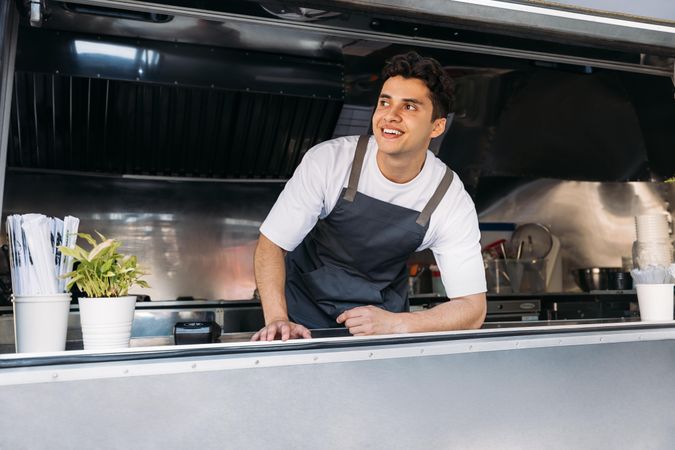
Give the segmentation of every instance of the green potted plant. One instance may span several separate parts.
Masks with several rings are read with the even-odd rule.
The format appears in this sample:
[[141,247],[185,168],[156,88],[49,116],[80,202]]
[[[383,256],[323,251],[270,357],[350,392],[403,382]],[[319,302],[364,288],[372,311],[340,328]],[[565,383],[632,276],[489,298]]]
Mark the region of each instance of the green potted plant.
[[140,278],[148,274],[139,267],[135,256],[126,256],[118,252],[121,242],[107,238],[99,233],[100,242],[87,233],[78,233],[78,236],[84,239],[92,246],[88,251],[77,245],[72,249],[65,247],[59,247],[62,253],[73,258],[75,264],[74,270],[63,276],[68,279],[66,290],[70,291],[75,284],[87,296],[78,299],[84,346],[85,350],[97,350],[129,347],[136,300],[136,296],[128,295],[129,289],[136,285],[145,288],[149,287],[148,283]]

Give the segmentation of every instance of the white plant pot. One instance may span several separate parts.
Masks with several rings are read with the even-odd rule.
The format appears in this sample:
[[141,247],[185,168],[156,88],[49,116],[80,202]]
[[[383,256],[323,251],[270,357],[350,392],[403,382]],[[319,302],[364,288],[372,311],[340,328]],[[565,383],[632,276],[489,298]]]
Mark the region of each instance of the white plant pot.
[[65,350],[69,310],[71,298],[71,293],[23,296],[12,296],[14,315],[15,344],[17,353],[36,352],[53,352]]
[[126,296],[124,297],[98,298],[79,298],[80,320],[85,350],[104,350],[124,348],[128,348],[130,339],[136,301],[136,296]]

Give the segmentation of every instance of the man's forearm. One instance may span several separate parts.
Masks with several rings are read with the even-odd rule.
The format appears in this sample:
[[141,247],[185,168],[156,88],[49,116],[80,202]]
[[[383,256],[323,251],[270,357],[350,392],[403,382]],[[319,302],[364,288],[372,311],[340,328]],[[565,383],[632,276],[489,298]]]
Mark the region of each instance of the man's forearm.
[[256,281],[258,292],[260,297],[266,324],[276,320],[287,320],[288,316],[285,295],[285,264],[284,257],[286,252],[263,235],[261,234],[255,251],[254,262],[254,268]]
[[480,328],[485,318],[486,310],[486,297],[485,293],[481,293],[463,297],[456,298],[428,310],[420,311],[409,313],[404,313],[403,320],[403,326],[406,332],[421,332],[442,331]]

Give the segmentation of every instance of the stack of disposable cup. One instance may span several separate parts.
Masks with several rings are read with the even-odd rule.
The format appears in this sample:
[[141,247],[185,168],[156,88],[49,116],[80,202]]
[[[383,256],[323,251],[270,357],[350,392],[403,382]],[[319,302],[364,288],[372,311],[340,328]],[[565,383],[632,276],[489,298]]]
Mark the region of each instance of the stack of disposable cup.
[[633,252],[634,266],[643,269],[651,265],[667,267],[673,262],[673,249],[669,234],[669,225],[666,214],[650,214],[648,215],[640,215],[635,217],[637,239],[633,245]]
[[672,321],[674,316],[673,284],[668,283],[670,276],[666,272],[673,261],[673,252],[672,243],[670,239],[667,215],[663,214],[652,214],[648,215],[640,215],[635,217],[637,239],[633,246],[633,254],[634,264],[639,274],[641,270],[646,274],[664,272],[666,280],[655,282],[658,284],[642,284],[637,281],[636,287],[640,313],[642,321]]

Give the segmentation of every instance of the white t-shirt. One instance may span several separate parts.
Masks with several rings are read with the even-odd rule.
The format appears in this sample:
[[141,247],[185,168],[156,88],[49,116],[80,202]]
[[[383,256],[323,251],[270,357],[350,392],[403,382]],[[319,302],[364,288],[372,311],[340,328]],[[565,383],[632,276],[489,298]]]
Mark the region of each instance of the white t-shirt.
[[[328,216],[336,204],[343,188],[347,186],[352,163],[355,153],[358,136],[349,136],[326,141],[311,148],[305,155],[260,228],[261,233],[280,247],[290,252],[298,246],[319,220]],[[448,297],[454,298],[486,291],[485,276],[479,241],[480,235],[475,206],[456,173],[451,185],[430,219],[429,227],[418,250],[430,248],[435,256]],[[381,173],[376,161],[377,145],[375,138],[370,138],[358,187],[359,192],[382,201],[418,211],[422,210],[432,196],[445,173],[446,165],[428,150],[425,163],[420,173],[411,181],[401,184],[390,181]]]

